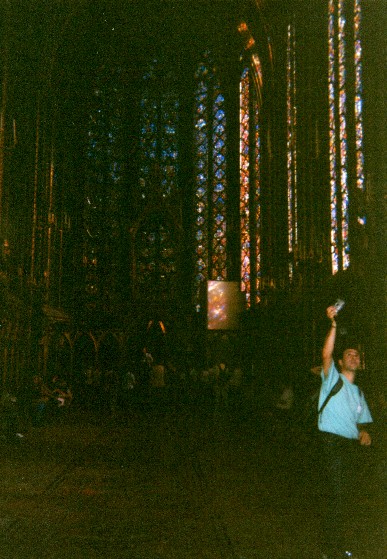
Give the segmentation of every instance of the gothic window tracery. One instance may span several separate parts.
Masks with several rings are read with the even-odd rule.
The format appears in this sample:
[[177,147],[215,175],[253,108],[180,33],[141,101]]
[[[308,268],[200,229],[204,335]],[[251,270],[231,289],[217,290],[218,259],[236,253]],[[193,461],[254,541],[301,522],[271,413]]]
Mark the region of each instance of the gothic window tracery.
[[[328,29],[328,72],[330,168],[331,245],[332,273],[347,269],[350,265],[351,257],[350,245],[351,229],[351,202],[354,198],[355,191],[363,193],[365,189],[364,172],[362,98],[362,57],[361,34],[361,0],[329,0]],[[366,215],[362,208],[356,208],[356,220],[361,227],[366,225]]]
[[240,81],[240,198],[239,202],[240,216],[240,237],[241,289],[245,295],[248,306],[254,305],[260,301],[261,259],[261,190],[260,178],[261,139],[259,111],[260,86],[262,82],[262,74],[260,62],[257,55],[253,55],[249,66],[244,67]]
[[[176,278],[177,268],[177,241],[176,224],[168,210],[176,205],[178,190],[178,133],[179,101],[177,93],[175,76],[171,70],[165,73],[159,62],[155,59],[143,75],[140,105],[140,176],[139,185],[141,197],[149,214],[141,223],[136,235],[135,244],[135,280],[138,293],[150,297],[155,301],[166,293],[170,294]],[[159,214],[157,218],[156,206]]]
[[298,180],[297,157],[297,99],[296,76],[296,41],[294,24],[288,25],[287,42],[287,66],[286,70],[287,84],[287,184],[288,206],[288,242],[289,264],[289,279],[292,280],[294,275],[295,256],[297,251],[298,241]]
[[[122,144],[125,109],[125,99],[121,79],[122,69],[118,66],[109,70],[105,66],[100,68],[93,90],[87,132],[87,147],[86,184],[84,214],[84,225],[85,229],[83,257],[83,264],[85,275],[85,288],[87,304],[94,309],[98,299],[109,311],[118,291],[118,271],[119,265],[117,248],[121,234],[120,223],[124,159]],[[109,268],[109,286],[104,285],[105,268]]]
[[152,177],[155,167],[158,169],[160,182],[158,186],[163,197],[167,198],[175,195],[178,188],[177,180],[178,160],[178,120],[179,102],[175,86],[175,77],[171,69],[163,76],[163,69],[155,59],[150,65],[148,71],[144,73],[142,83],[142,91],[140,105],[140,182],[141,198],[146,199],[149,194],[149,189],[154,187]]
[[171,298],[175,287],[177,288],[176,282],[177,276],[177,265],[178,235],[176,230],[171,223],[170,216],[160,213],[153,213],[140,223],[135,237],[136,263],[136,282],[138,295],[148,300],[151,299],[155,303],[159,303],[167,295]]
[[194,123],[194,174],[195,191],[194,214],[195,261],[194,299],[198,312],[200,308],[200,293],[202,285],[208,280],[227,280],[226,211],[226,116],[224,104],[224,98],[216,70],[209,54],[206,53],[195,74],[196,81]]

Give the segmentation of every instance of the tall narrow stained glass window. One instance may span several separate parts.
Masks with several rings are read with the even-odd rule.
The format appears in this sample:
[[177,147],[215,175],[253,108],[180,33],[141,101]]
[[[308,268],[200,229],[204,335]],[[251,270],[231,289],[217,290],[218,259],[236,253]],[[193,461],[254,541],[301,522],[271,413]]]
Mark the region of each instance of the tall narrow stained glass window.
[[259,120],[259,94],[261,90],[262,76],[260,61],[257,56],[253,55],[251,65],[243,70],[240,82],[240,201],[240,227],[241,289],[245,295],[248,306],[258,303],[260,299],[261,258],[260,241],[261,225],[260,186],[260,158],[261,144]]
[[197,311],[200,311],[200,296],[201,288],[205,281],[212,280],[222,281],[227,279],[226,255],[226,118],[224,106],[224,99],[214,66],[207,53],[195,74],[196,81],[194,127],[194,138],[195,200],[194,206],[195,220],[195,283],[194,298]]
[[140,224],[136,237],[136,284],[142,293],[158,301],[173,286],[177,275],[177,240],[175,232],[175,223],[169,219],[168,209],[178,191],[178,139],[177,141],[179,105],[175,76],[171,70],[165,73],[156,59],[143,76],[143,86],[140,104],[140,179],[139,184],[141,197],[146,203],[150,201],[152,205],[161,198],[165,200],[164,213],[157,202],[153,210],[148,211],[145,219]]
[[[112,296],[119,265],[119,225],[122,208],[121,203],[124,159],[123,140],[123,115],[125,111],[125,98],[121,78],[121,67],[108,69],[102,66],[97,77],[92,99],[88,129],[86,195],[84,217],[86,233],[84,243],[83,264],[84,268],[87,298],[92,308],[95,304],[97,298],[104,294],[104,304],[110,306],[108,299]],[[109,286],[105,285],[108,277]]]
[[287,184],[288,206],[288,241],[289,263],[289,279],[293,279],[294,269],[294,262],[298,241],[298,218],[297,165],[297,101],[296,78],[296,57],[295,32],[294,25],[289,25],[287,36],[287,66],[286,70],[287,84]]
[[[177,162],[178,156],[177,135],[179,100],[176,92],[174,75],[169,71],[165,76],[157,61],[153,61],[148,70],[143,76],[143,89],[140,104],[140,128],[141,159],[140,176],[141,197],[146,198],[149,193],[149,189],[157,187],[163,197],[168,197],[177,191]],[[155,185],[155,181],[159,182]]]
[[[354,187],[364,192],[365,185],[364,178],[362,100],[362,86],[361,9],[360,0],[329,0],[328,41],[329,57],[328,61],[329,83],[330,165],[331,234],[332,273],[347,269],[350,264],[350,190],[349,177],[355,176]],[[366,216],[358,215],[357,220],[360,225],[365,225]],[[355,152],[354,163],[355,169],[350,168],[351,160],[350,153]],[[348,132],[353,122],[354,137]]]
[[[355,83],[355,126],[356,148],[356,187],[362,191],[365,189],[364,166],[363,139],[362,86],[362,55],[361,32],[361,7],[360,0],[355,0],[354,9],[354,51]],[[358,222],[363,225],[365,224],[365,216],[359,214]]]

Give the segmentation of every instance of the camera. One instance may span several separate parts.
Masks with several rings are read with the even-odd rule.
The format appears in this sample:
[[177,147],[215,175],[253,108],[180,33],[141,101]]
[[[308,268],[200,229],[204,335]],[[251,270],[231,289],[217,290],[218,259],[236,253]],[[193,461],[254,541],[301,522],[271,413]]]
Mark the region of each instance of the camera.
[[339,299],[336,299],[338,300],[334,303],[334,307],[336,311],[337,314],[343,307],[344,307],[345,303],[343,300]]

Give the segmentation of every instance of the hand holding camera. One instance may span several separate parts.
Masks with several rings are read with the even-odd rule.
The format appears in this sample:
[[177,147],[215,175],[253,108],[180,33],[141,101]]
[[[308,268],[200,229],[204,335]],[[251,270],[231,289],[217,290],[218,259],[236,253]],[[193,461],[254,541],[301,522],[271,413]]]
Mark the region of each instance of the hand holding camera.
[[336,313],[336,314],[340,312],[343,307],[344,307],[345,303],[343,300],[339,299],[337,299],[337,300],[333,306],[334,306]]
[[327,311],[327,317],[332,321],[332,325],[335,325],[335,318],[340,311],[344,306],[345,302],[343,301],[344,300],[338,299],[334,305],[328,307],[326,313]]

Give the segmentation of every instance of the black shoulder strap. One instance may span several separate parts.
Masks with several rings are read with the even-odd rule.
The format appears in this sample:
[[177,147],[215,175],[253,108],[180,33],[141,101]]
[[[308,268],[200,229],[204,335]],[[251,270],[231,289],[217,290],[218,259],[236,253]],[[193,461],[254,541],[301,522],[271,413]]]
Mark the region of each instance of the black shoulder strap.
[[337,381],[329,393],[318,411],[318,414],[321,414],[323,410],[331,398],[333,396],[338,393],[341,388],[343,385],[343,381],[340,375]]

